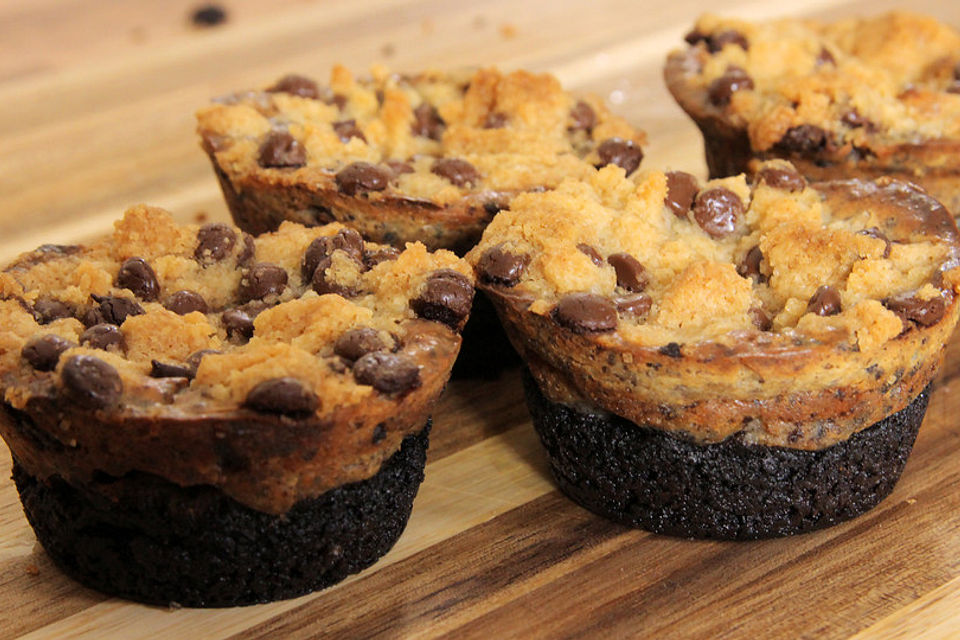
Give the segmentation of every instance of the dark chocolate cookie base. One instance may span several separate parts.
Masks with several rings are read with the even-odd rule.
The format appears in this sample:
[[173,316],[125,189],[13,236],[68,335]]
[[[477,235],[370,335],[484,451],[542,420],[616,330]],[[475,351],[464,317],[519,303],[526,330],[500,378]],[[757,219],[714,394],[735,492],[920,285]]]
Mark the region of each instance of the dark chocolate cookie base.
[[46,484],[29,475],[14,459],[13,475],[28,519],[46,551],[62,570],[85,585],[105,593],[152,604],[198,607],[221,607],[259,603],[294,597],[327,587],[373,564],[393,546],[406,525],[424,470],[430,423],[420,433],[408,436],[401,447],[372,478],[333,489],[316,498],[300,501],[284,516],[274,516],[248,508],[210,486],[182,488],[153,475],[132,474],[120,479],[104,478],[93,486],[75,487],[56,477]]
[[463,341],[459,355],[452,370],[451,379],[495,379],[507,369],[519,366],[520,359],[509,340],[496,313],[495,308],[486,295],[478,291],[474,298],[471,314],[462,332]]
[[820,529],[854,518],[877,505],[892,491],[904,468],[930,399],[927,389],[901,411],[852,436],[849,440],[816,452],[746,444],[736,437],[711,445],[699,445],[655,429],[639,426],[618,416],[581,413],[545,398],[527,373],[525,380],[526,396],[536,430],[549,455],[551,470],[562,491],[583,507],[622,524],[664,534],[683,537],[745,540],[793,535]]

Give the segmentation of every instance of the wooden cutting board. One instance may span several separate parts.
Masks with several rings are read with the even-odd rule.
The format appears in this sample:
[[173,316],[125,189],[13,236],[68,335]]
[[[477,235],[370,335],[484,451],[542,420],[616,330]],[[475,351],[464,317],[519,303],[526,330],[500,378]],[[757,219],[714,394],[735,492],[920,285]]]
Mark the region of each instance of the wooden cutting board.
[[[493,381],[452,383],[436,411],[428,468],[408,528],[392,552],[367,571],[325,592],[268,605],[222,610],[166,610],[107,598],[77,585],[50,564],[25,521],[10,475],[8,451],[0,453],[0,638],[339,638],[471,637],[702,638],[960,638],[960,337],[953,341],[912,458],[896,491],[876,509],[852,522],[821,532],[789,539],[744,543],[686,541],[624,529],[576,507],[555,490],[525,410],[516,370]],[[126,206],[140,201],[167,207],[184,221],[228,219],[217,185],[193,134],[193,111],[211,96],[266,83],[293,69],[322,78],[334,61],[361,70],[376,62],[400,69],[487,64],[554,71],[569,88],[600,93],[619,112],[650,133],[643,166],[705,171],[699,134],[662,87],[660,65],[702,10],[758,18],[800,14],[832,18],[883,11],[901,4],[960,26],[960,3],[934,0],[891,1],[798,0],[792,3],[675,0],[669,3],[487,0],[465,4],[435,0],[369,0],[346,2],[223,0],[227,23],[206,29],[190,25],[190,1],[3,0],[0,17],[0,263],[43,242],[82,242],[107,231]]]

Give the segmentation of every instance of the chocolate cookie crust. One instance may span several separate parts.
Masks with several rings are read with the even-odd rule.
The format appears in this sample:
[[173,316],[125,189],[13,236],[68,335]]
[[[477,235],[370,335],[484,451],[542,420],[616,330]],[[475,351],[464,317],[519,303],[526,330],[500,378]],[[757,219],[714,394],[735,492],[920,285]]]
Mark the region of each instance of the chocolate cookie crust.
[[926,411],[930,393],[925,389],[907,407],[840,443],[822,450],[808,451],[748,444],[738,434],[716,444],[703,445],[605,413],[586,413],[546,399],[528,372],[524,377],[525,390],[534,425],[549,456],[551,470],[561,490],[582,507],[625,525],[679,537],[746,540],[806,533],[852,519],[877,505],[892,491],[903,470]]
[[180,487],[158,477],[136,472],[121,478],[101,476],[87,484],[75,486],[54,475],[45,482],[29,474],[14,458],[13,475],[28,519],[48,554],[63,571],[85,585],[103,592],[151,604],[214,607],[246,605],[294,597],[332,585],[374,563],[392,547],[404,529],[423,475],[430,423],[424,429],[405,438],[401,446],[371,478],[337,488],[295,504],[282,519],[243,506],[212,486]]

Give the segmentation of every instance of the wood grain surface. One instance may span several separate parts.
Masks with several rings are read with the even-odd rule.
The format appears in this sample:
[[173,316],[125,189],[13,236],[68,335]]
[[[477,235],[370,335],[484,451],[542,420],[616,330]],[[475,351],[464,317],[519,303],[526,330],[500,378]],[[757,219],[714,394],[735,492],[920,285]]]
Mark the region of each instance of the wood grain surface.
[[[79,586],[52,566],[26,523],[12,482],[8,452],[0,446],[0,638],[399,638],[418,637],[493,638],[568,637],[599,638],[959,638],[960,626],[960,339],[954,338],[913,455],[898,488],[879,507],[850,523],[796,538],[746,543],[687,541],[624,529],[578,508],[556,491],[525,410],[516,370],[490,382],[453,382],[437,409],[427,470],[408,528],[394,549],[374,567],[327,591],[275,604],[223,610],[168,610],[111,599]],[[168,208],[182,221],[229,219],[212,172],[195,139],[193,111],[215,95],[268,83],[285,72],[297,70],[323,79],[335,61],[360,71],[377,62],[402,70],[444,66],[484,65],[554,71],[569,88],[597,93],[650,135],[643,166],[705,171],[699,134],[662,87],[661,65],[701,11],[758,18],[792,14],[834,18],[909,6],[960,27],[960,3],[940,0],[890,1],[798,0],[791,3],[680,0],[653,2],[383,0],[346,2],[223,0],[228,22],[212,28],[193,27],[188,18],[195,4],[181,0],[2,0],[0,12],[0,263],[43,242],[83,242],[107,231],[126,206],[143,201]]]

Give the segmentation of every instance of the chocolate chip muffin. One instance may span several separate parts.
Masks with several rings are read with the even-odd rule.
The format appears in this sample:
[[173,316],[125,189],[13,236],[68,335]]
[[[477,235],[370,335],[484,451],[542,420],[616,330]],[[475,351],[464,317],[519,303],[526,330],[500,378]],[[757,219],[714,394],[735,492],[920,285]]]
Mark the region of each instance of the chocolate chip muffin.
[[755,172],[762,159],[787,158],[810,180],[853,178],[872,179],[887,175],[916,182],[960,216],[960,33],[928,17],[902,12],[894,12],[879,16],[827,24],[790,19],[758,24],[706,15],[700,18],[687,37],[688,49],[670,54],[665,71],[666,84],[682,108],[693,118],[703,133],[711,178],[732,175],[745,171]]
[[678,536],[747,539],[803,533],[851,518],[879,503],[892,489],[903,468],[926,408],[927,392],[959,314],[955,293],[960,289],[960,245],[954,220],[942,205],[914,185],[891,178],[809,183],[785,160],[761,164],[752,187],[743,175],[701,183],[691,174],[651,172],[628,180],[619,168],[605,168],[588,181],[568,181],[552,192],[521,195],[489,225],[480,244],[466,256],[476,269],[479,286],[491,296],[511,338],[529,368],[528,403],[559,487],[582,506],[624,524]]
[[47,245],[22,256],[0,274],[0,385],[3,391],[0,430],[13,455],[14,475],[28,520],[50,556],[67,574],[100,591],[146,602],[195,606],[233,606],[290,597],[328,586],[373,563],[392,546],[403,530],[423,474],[431,408],[448,379],[474,295],[470,266],[447,250],[430,253],[419,243],[402,250],[363,241],[357,232],[337,224],[310,229],[290,222],[256,239],[228,225],[178,226],[165,211],[142,206],[128,210],[108,239],[88,247]]

